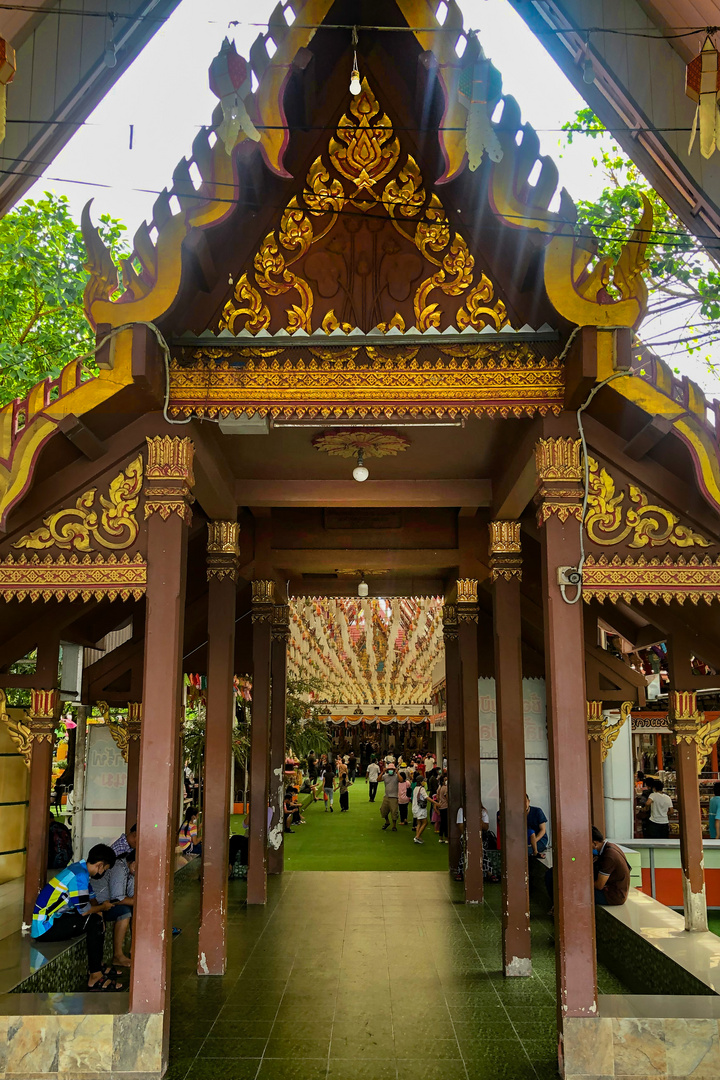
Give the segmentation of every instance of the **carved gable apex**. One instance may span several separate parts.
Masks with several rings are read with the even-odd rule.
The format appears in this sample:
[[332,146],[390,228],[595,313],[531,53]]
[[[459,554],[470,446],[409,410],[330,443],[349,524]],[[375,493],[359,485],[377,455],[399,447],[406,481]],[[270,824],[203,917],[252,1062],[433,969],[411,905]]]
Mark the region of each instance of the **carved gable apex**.
[[308,169],[301,195],[290,198],[277,228],[266,235],[254,257],[252,268],[241,274],[222,313],[219,329],[251,332],[335,330],[409,328],[428,329],[501,327],[509,322],[505,306],[487,275],[478,267],[463,235],[452,228],[440,198],[428,189],[415,158],[403,149],[391,122],[365,78],[360,95],[353,98],[326,147]]

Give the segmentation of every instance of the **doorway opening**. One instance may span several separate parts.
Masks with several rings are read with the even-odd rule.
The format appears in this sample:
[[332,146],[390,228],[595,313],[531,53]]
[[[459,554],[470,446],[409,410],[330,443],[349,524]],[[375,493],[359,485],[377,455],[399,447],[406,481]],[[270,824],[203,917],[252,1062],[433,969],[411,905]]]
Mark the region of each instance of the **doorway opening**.
[[[291,599],[288,653],[288,745],[287,778],[295,777],[304,823],[296,822],[285,842],[286,870],[445,870],[448,866],[447,847],[441,844],[433,820],[427,824],[422,844],[415,844],[410,803],[406,825],[389,817],[389,828],[381,814],[385,787],[382,779],[375,790],[372,779],[376,766],[395,768],[402,784],[411,778],[414,768],[429,772],[428,785],[436,792],[446,758],[445,674],[442,623],[443,600],[439,597],[304,597]],[[334,790],[329,798],[326,761],[332,768]],[[340,801],[341,785],[348,788],[344,798]]]

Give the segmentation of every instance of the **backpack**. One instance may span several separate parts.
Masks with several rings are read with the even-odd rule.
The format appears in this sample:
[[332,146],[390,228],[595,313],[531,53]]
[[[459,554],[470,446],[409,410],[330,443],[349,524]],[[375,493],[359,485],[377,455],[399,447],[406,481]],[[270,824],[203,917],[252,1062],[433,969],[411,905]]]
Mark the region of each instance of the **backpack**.
[[60,821],[54,820],[49,827],[48,850],[48,869],[61,869],[66,867],[73,859],[72,835],[67,826]]

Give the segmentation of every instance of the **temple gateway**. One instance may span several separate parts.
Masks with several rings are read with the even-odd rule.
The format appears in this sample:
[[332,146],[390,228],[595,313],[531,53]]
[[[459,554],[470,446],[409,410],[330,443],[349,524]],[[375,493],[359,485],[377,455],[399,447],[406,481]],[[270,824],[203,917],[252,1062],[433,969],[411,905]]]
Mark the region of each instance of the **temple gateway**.
[[[564,1077],[624,1075],[631,1027],[640,1056],[664,1050],[653,1076],[680,1075],[670,1061],[671,1028],[694,1023],[717,1048],[717,987],[688,972],[690,998],[598,995],[596,944],[645,962],[648,934],[593,905],[591,825],[633,848],[635,769],[671,775],[680,843],[636,841],[638,904],[677,907],[687,939],[708,940],[708,899],[720,904],[720,853],[707,836],[699,772],[717,768],[718,717],[706,695],[720,684],[720,638],[714,604],[720,595],[720,407],[641,344],[648,297],[642,271],[653,218],[648,203],[616,262],[597,258],[593,237],[576,232],[576,208],[540,144],[455,5],[425,0],[282,0],[244,62],[226,42],[213,66],[214,85],[231,86],[135,237],[132,254],[116,269],[86,207],[82,226],[88,253],[87,317],[96,331],[98,374],[89,376],[79,359],[0,411],[0,680],[4,725],[29,781],[24,869],[25,923],[46,880],[53,746],[69,680],[68,657],[87,651],[75,701],[105,711],[126,763],[125,825],[139,824],[130,994],[55,1008],[42,982],[19,984],[0,1018],[9,1028],[5,1076],[158,1078],[168,1066],[175,854],[182,781],[181,718],[185,676],[199,677],[206,690],[200,925],[196,983],[225,974],[228,961],[228,850],[236,675],[251,680],[247,911],[267,904],[285,864],[282,819],[287,669],[298,613],[326,598],[414,598],[437,629],[432,639],[443,658],[442,703],[434,708],[449,777],[448,900],[483,904],[483,807],[499,814],[503,977],[516,983],[533,978],[525,791],[534,756],[526,753],[529,685],[539,695],[551,849],[559,1070]],[[86,1016],[104,1050],[86,1067],[71,1055]],[[297,656],[307,655],[315,621],[297,636]],[[352,710],[329,709],[338,728],[351,730]],[[114,839],[99,819],[83,842]],[[431,728],[408,695],[407,721]],[[9,707],[6,694],[29,690],[25,709]],[[17,663],[35,650],[34,670],[17,673]],[[653,647],[661,663],[642,669]]]

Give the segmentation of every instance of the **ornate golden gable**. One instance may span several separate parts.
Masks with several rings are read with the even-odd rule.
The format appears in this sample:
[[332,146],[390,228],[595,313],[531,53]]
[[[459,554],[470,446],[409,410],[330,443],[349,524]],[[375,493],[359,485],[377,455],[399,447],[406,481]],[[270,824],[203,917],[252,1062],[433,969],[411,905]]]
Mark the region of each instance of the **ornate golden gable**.
[[[488,277],[479,270],[462,234],[452,229],[438,195],[426,193],[419,167],[411,154],[401,155],[400,141],[365,79],[362,88],[329,141],[327,155],[319,155],[307,173],[302,197],[293,196],[284,211],[278,228],[266,235],[255,257],[253,270],[242,275],[223,311],[219,328],[236,333],[244,329],[254,334],[263,329],[311,332],[321,327],[329,332],[340,326],[347,332],[366,320],[363,330],[414,324],[421,331],[453,322],[459,329],[491,327],[499,329],[508,322],[506,310]],[[381,302],[387,307],[386,294],[400,298],[408,280],[412,287],[412,305],[379,318]],[[350,313],[347,321],[326,303],[336,297]],[[396,233],[395,242],[381,232],[388,217]],[[359,238],[365,224],[373,240],[362,246]],[[390,284],[381,280],[383,259]],[[272,297],[288,297],[282,304],[273,306]],[[318,312],[318,300],[324,298],[324,314]],[[448,311],[448,298],[459,298]],[[319,253],[307,259],[312,247]],[[343,232],[337,232],[342,214]]]

